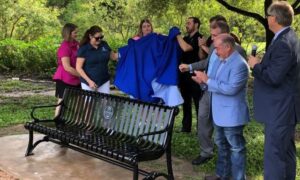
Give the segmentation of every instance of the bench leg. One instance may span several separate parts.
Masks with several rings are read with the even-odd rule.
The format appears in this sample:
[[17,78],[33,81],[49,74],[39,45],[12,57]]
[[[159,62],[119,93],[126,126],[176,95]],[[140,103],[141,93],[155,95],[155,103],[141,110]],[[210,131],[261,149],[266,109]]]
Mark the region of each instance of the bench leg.
[[133,180],[138,180],[139,171],[138,166],[138,164],[136,163],[133,168]]
[[166,150],[167,167],[168,171],[168,180],[174,180],[173,170],[172,167],[172,162],[171,151],[171,147],[169,144]]
[[28,146],[26,151],[25,156],[29,156],[34,154],[32,152],[36,146],[40,143],[44,141],[49,141],[49,140],[48,136],[44,136],[44,138],[40,140],[36,141],[33,145],[33,130],[29,130],[29,139]]
[[34,147],[33,146],[33,132],[31,129],[29,132],[29,138],[28,145],[25,156],[28,156],[33,155],[32,151]]

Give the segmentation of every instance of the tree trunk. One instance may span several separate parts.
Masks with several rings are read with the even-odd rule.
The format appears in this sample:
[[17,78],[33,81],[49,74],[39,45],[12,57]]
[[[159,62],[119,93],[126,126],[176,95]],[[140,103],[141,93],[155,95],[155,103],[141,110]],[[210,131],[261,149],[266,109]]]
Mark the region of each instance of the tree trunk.
[[265,28],[266,42],[266,48],[265,46],[266,50],[267,50],[267,49],[271,43],[272,40],[274,36],[274,34],[269,28]]

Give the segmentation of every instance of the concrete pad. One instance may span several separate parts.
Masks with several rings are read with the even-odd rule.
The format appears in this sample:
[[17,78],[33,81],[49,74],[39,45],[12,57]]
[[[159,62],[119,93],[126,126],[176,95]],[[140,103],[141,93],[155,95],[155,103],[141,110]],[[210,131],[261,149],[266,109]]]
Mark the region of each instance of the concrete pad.
[[[0,142],[1,146],[0,151],[0,168],[17,178],[24,180],[35,180],[39,179],[46,180],[64,180],[68,179],[77,180],[125,180],[132,180],[132,172],[123,168],[110,164],[106,162],[83,154],[60,146],[50,142],[43,142],[34,149],[34,156],[24,157],[28,141],[28,134],[25,135],[17,135],[1,137]],[[43,136],[41,135],[35,135],[35,140]],[[140,179],[142,179],[143,175],[139,175]]]

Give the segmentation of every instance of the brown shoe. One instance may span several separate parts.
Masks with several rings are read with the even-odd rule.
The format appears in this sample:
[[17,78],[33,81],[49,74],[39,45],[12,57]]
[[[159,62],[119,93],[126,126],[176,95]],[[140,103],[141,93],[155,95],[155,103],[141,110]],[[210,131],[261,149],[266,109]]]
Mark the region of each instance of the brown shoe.
[[204,180],[220,180],[222,179],[218,176],[215,175],[211,176],[205,176]]

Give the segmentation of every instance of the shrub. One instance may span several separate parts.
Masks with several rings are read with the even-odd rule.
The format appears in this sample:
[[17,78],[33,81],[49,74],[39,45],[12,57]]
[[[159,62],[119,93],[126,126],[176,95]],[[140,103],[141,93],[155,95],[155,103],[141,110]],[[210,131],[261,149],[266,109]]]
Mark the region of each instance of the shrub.
[[59,43],[55,42],[55,40],[49,38],[47,39],[41,39],[36,41],[30,42],[26,42],[18,40],[11,39],[7,39],[0,41],[0,71],[3,72],[18,74],[39,74],[39,75],[47,73],[53,74],[53,70],[55,69],[56,65],[56,50],[58,47]]
[[[35,75],[50,78],[53,74],[56,69],[57,65],[56,61],[57,61],[56,53],[62,39],[55,37],[49,37],[47,38],[42,38],[31,42],[27,42],[13,39],[7,39],[0,41],[0,73],[8,73],[21,75],[22,74],[31,75]],[[113,50],[116,50],[125,44],[120,41],[110,40],[108,42]],[[109,65],[109,69],[113,79],[115,72],[116,62],[110,61]]]

